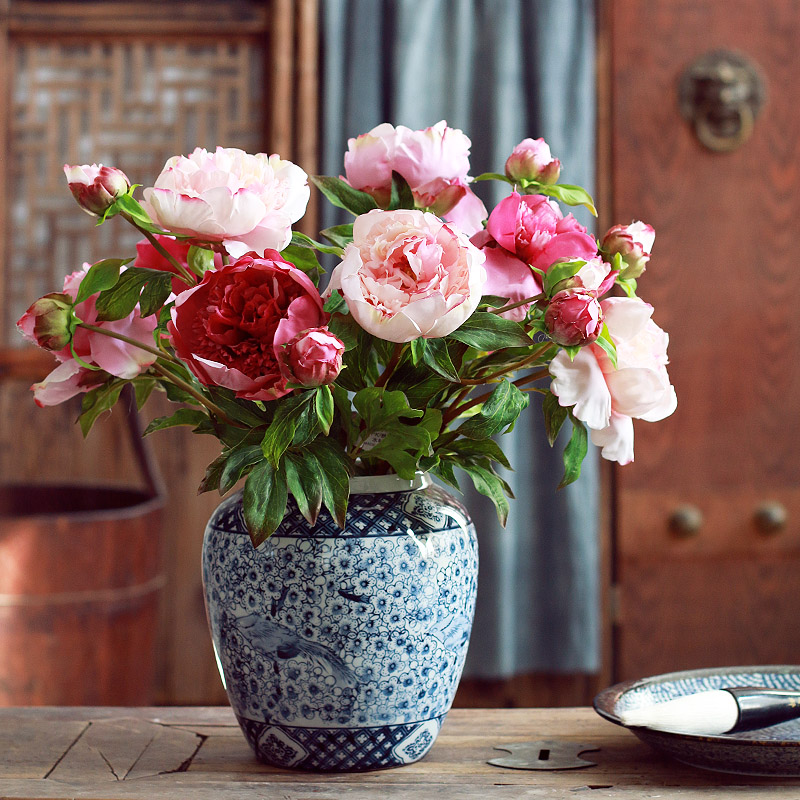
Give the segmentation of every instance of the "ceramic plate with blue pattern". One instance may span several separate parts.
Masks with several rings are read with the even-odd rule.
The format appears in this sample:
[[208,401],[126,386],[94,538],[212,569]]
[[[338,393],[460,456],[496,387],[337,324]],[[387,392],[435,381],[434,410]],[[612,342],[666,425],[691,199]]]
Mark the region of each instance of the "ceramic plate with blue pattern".
[[[635,735],[658,751],[689,765],[711,770],[740,774],[791,777],[800,776],[800,718],[758,730],[722,735],[699,735],[659,731],[634,725],[629,728]],[[760,686],[777,689],[800,690],[800,666],[751,666],[677,672],[618,684],[601,692],[594,700],[594,709],[605,719],[621,725],[620,712],[697,692],[739,686]]]

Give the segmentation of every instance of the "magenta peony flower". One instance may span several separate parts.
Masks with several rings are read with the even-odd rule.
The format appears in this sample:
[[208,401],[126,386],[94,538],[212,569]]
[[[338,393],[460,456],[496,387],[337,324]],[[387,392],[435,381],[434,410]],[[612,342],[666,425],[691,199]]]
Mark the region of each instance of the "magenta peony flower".
[[618,252],[621,256],[626,266],[620,272],[621,279],[636,279],[644,272],[649,261],[655,237],[655,230],[649,225],[638,220],[628,225],[617,225],[608,230],[601,243],[601,249],[609,260]]
[[382,211],[377,209],[356,218],[353,231],[354,241],[346,248],[342,262],[334,269],[327,293],[340,289],[354,318],[364,330],[382,339],[395,342],[406,342],[420,337],[435,338],[446,336],[460,326],[478,307],[486,277],[483,265],[484,255],[460,233],[433,214],[415,210]]
[[237,397],[252,400],[271,400],[287,394],[286,379],[280,368],[281,348],[303,331],[324,326],[327,320],[317,288],[305,274],[281,258],[277,252],[267,250],[263,258],[249,254],[218,270],[207,272],[199,285],[182,293],[176,301],[168,328],[175,352],[203,384],[226,387],[234,391]]

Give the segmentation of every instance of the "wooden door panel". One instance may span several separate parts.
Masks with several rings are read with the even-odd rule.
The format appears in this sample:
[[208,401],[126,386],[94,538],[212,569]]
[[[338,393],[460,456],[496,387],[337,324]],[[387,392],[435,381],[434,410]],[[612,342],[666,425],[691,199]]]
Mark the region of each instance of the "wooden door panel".
[[[612,209],[614,220],[644,219],[657,229],[653,260],[639,287],[643,298],[656,306],[655,321],[670,332],[670,373],[679,396],[676,415],[658,424],[636,423],[636,463],[617,471],[616,567],[620,610],[617,637],[617,677],[628,678],[679,667],[800,660],[800,638],[790,624],[800,608],[795,575],[800,573],[800,426],[795,421],[800,389],[800,318],[791,299],[800,221],[800,189],[797,166],[800,155],[800,91],[795,76],[800,73],[800,16],[790,0],[763,4],[754,0],[679,2],[672,0],[615,0],[610,4]],[[757,64],[767,85],[767,99],[750,140],[733,153],[721,154],[704,149],[679,111],[677,87],[682,72],[700,55],[722,48],[740,52]],[[752,522],[756,506],[769,499],[778,499],[788,511],[787,527],[766,538]],[[671,513],[682,504],[693,504],[706,520],[692,541],[677,539],[668,526]]]

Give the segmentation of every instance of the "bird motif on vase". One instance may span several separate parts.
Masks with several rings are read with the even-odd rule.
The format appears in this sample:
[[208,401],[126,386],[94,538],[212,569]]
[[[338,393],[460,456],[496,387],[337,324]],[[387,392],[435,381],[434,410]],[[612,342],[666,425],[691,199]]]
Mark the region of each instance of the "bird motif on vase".
[[237,618],[236,625],[242,634],[256,650],[272,660],[277,665],[278,660],[286,660],[299,657],[307,658],[326,669],[340,682],[355,686],[357,681],[353,672],[341,658],[328,647],[305,639],[295,631],[272,620],[267,619],[254,613]]

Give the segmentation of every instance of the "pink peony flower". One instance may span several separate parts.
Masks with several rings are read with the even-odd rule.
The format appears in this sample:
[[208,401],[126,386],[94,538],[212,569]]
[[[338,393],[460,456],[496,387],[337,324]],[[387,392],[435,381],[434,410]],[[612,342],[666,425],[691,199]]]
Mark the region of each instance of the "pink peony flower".
[[608,230],[601,243],[601,249],[610,260],[617,252],[621,255],[625,266],[620,273],[621,279],[636,279],[644,272],[649,261],[655,237],[655,230],[649,225],[638,220],[628,225],[617,225]]
[[327,293],[340,290],[353,317],[364,330],[382,339],[395,342],[406,342],[420,337],[435,338],[446,336],[460,326],[477,308],[486,278],[483,266],[484,255],[459,232],[432,214],[416,210],[381,211],[376,209],[356,218],[353,231],[354,241],[346,248],[342,262],[334,270]]
[[330,383],[335,380],[342,368],[342,357],[345,350],[344,344],[324,326],[300,332],[281,348],[280,362],[282,373],[289,382],[308,387],[315,387]]
[[72,166],[64,164],[64,171],[68,181],[70,190],[76,200],[84,211],[93,216],[100,216],[113,204],[116,198],[126,193],[129,189],[131,184],[126,175],[119,169],[96,164],[77,166]]
[[[156,359],[155,355],[133,345],[79,326],[75,330],[71,345],[55,353],[56,358],[62,363],[41,382],[33,386],[34,398],[38,405],[51,405],[59,403],[106,380],[109,374],[126,379],[132,379],[149,367]],[[125,319],[111,321],[97,321],[96,301],[97,295],[93,295],[75,306],[75,314],[82,322],[102,328],[153,347],[153,335],[157,322],[155,314],[143,319],[137,306]],[[84,263],[84,270],[67,276],[64,285],[64,294],[75,300],[81,282],[90,265]],[[17,324],[21,332],[30,340],[31,322],[28,311]],[[72,350],[85,363],[99,368],[103,372],[86,368],[73,357]]]
[[526,263],[545,271],[556,261],[577,260],[591,260],[597,253],[597,243],[575,219],[571,214],[563,217],[557,203],[542,195],[520,195],[515,191],[496,206],[489,217],[487,225],[488,232],[500,245]]
[[324,326],[327,320],[317,288],[305,274],[281,258],[278,252],[267,250],[263,258],[249,254],[218,270],[207,272],[198,286],[184,292],[177,298],[168,329],[175,352],[204,385],[228,387],[238,397],[251,400],[271,400],[287,394],[286,379],[280,368],[281,349],[301,332]]
[[413,193],[417,207],[432,211],[441,216],[448,215],[464,202],[465,206],[459,213],[462,229],[472,233],[477,231],[486,217],[486,208],[468,186],[470,140],[462,131],[448,127],[444,120],[431,127],[416,131],[403,126],[395,127],[386,122],[359,137],[348,140],[348,150],[344,158],[346,178],[353,187],[371,194],[382,207],[388,206],[391,189],[392,170],[398,172],[408,183]]
[[565,347],[586,345],[596,340],[602,331],[603,321],[603,312],[595,292],[582,289],[569,289],[556,293],[552,298],[545,313],[545,323],[548,333],[553,341]]
[[[137,256],[132,266],[136,267],[159,270],[173,273],[177,276],[172,279],[172,292],[177,295],[191,287],[179,276],[173,264],[160,253],[146,238],[136,244]],[[192,274],[188,266],[188,252],[192,244],[186,240],[179,240],[169,236],[155,235],[155,239],[159,242],[164,249]],[[220,253],[214,253],[214,264],[217,269],[222,266],[222,259]],[[198,283],[201,278],[197,278]]]
[[152,188],[144,189],[142,204],[155,221],[168,230],[193,236],[201,241],[222,242],[231,256],[238,257],[248,251],[262,253],[267,249],[281,250],[289,244],[291,237],[291,225],[304,215],[309,196],[306,173],[292,162],[264,154],[250,155],[239,149],[217,147],[215,154],[198,147],[188,157],[178,156],[170,158]]
[[633,418],[655,421],[668,417],[676,408],[677,400],[666,369],[668,335],[651,320],[652,307],[637,298],[613,297],[601,301],[606,324],[617,349],[617,365],[615,369],[604,350],[594,343],[581,349],[572,361],[564,350],[556,355],[550,365],[551,389],[563,407],[573,406],[573,413],[590,428],[592,441],[602,448],[603,457],[624,464],[633,461]]
[[552,156],[550,148],[543,138],[536,139],[526,138],[515,147],[505,164],[505,173],[509,179],[516,182],[527,181],[538,181],[545,184],[555,184],[560,176],[561,162]]
[[[482,291],[484,295],[492,295],[508,298],[510,304],[519,302],[527,298],[536,296],[542,292],[542,286],[537,276],[528,265],[511,253],[498,245],[486,231],[481,231],[470,239],[471,243],[480,248],[484,254],[486,259],[484,265],[488,277]],[[530,307],[529,303],[507,311],[500,316],[516,321],[524,320]]]

